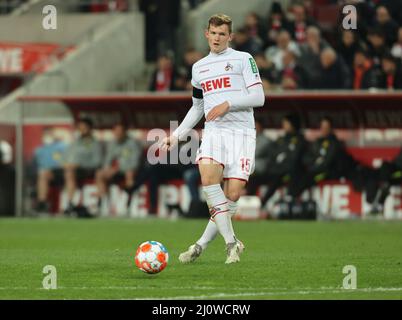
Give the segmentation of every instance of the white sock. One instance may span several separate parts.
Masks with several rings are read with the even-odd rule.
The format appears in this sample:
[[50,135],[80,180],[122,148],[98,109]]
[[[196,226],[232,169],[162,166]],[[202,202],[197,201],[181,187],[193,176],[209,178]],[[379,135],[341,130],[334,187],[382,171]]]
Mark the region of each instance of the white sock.
[[[211,217],[205,229],[203,234],[200,239],[195,243],[199,244],[202,248],[204,250],[205,250],[210,242],[213,241],[219,232],[215,222],[213,218]],[[236,202],[227,199],[229,212],[229,216],[232,217],[235,215],[238,206]],[[231,229],[234,235],[234,233],[233,227],[231,219],[230,218],[230,223]]]
[[221,187],[220,184],[217,184],[208,186],[202,188],[209,207],[211,216],[215,221],[215,223],[219,232],[223,237],[226,243],[233,243],[235,240],[234,234],[231,225],[229,210],[227,200]]
[[235,214],[237,211],[237,206],[238,208],[237,202],[232,201],[228,199],[227,201],[228,201],[229,214],[230,220],[230,226],[233,233],[233,235],[235,235],[232,223],[232,218]]
[[202,248],[203,250],[206,249],[206,248],[209,243],[210,242],[215,239],[216,236],[219,232],[217,227],[213,219],[211,217],[205,229],[203,234],[200,239],[195,243],[199,244]]

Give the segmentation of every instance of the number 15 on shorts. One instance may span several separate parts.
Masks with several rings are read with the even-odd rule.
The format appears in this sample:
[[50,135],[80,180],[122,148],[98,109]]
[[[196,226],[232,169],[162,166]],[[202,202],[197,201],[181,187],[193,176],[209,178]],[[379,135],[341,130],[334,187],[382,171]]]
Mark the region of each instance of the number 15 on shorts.
[[250,173],[250,165],[251,161],[250,158],[241,158],[240,160],[241,168],[242,172],[248,174]]

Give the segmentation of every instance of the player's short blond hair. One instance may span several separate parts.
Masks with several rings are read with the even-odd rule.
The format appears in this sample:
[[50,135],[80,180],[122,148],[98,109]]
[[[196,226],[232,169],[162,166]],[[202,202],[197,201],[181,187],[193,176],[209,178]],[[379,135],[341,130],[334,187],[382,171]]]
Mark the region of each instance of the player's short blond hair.
[[209,18],[208,25],[208,31],[211,25],[216,26],[227,25],[229,30],[229,33],[232,33],[232,19],[228,15],[222,14],[215,14]]

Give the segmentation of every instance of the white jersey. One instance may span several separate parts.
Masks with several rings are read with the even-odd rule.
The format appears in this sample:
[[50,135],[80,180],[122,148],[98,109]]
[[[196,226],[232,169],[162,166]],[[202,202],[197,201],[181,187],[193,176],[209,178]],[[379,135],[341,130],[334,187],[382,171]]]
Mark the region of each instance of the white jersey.
[[[236,101],[236,97],[242,96],[248,93],[247,90],[251,86],[262,83],[256,63],[249,53],[239,51],[229,48],[218,54],[211,53],[194,64],[192,70],[192,78],[191,82],[194,87],[203,90],[204,112],[205,116],[214,107],[226,101]],[[221,117],[218,117],[215,121],[205,122],[205,129],[250,129],[254,130],[255,126],[253,112],[253,108],[240,110],[230,111]]]

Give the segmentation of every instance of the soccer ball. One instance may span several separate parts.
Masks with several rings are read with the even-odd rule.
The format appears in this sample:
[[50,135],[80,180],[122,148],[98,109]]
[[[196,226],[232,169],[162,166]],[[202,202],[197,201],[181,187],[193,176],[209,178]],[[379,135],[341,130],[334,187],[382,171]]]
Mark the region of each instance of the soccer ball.
[[146,241],[139,246],[136,253],[135,258],[135,263],[138,268],[143,272],[151,274],[155,274],[160,272],[166,268],[168,262],[169,256],[167,249],[160,243],[156,241]]

